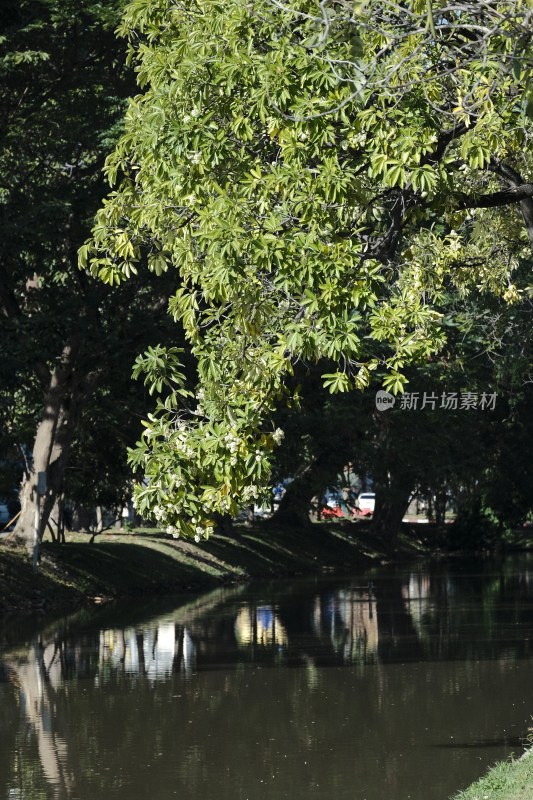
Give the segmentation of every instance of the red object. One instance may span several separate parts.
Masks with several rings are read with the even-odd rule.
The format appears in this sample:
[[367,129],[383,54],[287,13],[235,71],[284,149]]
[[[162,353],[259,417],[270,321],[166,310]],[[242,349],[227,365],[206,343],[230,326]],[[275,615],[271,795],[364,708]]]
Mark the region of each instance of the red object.
[[344,517],[342,509],[338,506],[333,508],[329,506],[325,506],[321,511],[321,516],[325,518],[335,518]]
[[364,517],[373,515],[373,511],[369,509],[355,509],[353,513],[354,516]]

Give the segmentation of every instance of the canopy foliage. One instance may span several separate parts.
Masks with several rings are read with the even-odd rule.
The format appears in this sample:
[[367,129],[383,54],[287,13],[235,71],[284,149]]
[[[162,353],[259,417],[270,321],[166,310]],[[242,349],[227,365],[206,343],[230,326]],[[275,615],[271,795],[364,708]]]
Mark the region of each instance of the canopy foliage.
[[154,273],[177,270],[178,286],[169,311],[182,324],[198,363],[198,385],[192,393],[184,387],[177,352],[153,351],[143,365],[154,388],[166,382],[172,390],[150,418],[132,461],[147,473],[148,481],[138,492],[138,507],[197,537],[210,530],[214,513],[232,511],[259,495],[269,467],[269,453],[282,435],[269,429],[268,420],[297,361],[321,364],[323,382],[334,393],[367,388],[374,373],[392,393],[404,391],[407,365],[428,362],[446,341],[440,306],[446,293],[493,292],[514,303],[528,285],[515,280],[533,242],[532,185],[529,181],[533,10],[525,1],[357,0],[351,2],[210,0],[176,3],[165,0],[134,0],[127,6],[121,27],[142,93],[130,101],[123,134],[105,169],[113,190],[97,216],[92,240],[80,250],[80,263],[111,285],[128,278],[145,258]]

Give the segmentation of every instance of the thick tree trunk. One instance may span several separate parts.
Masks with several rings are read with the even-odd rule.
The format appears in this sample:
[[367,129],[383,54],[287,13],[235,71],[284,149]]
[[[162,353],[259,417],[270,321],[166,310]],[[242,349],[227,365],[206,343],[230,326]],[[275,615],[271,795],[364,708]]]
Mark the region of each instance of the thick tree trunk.
[[277,524],[303,526],[311,524],[310,513],[312,499],[317,495],[320,497],[329,484],[336,481],[337,477],[349,459],[348,454],[344,452],[321,454],[303,469],[287,487],[286,491],[280,502],[276,511],[271,519]]
[[373,531],[387,551],[392,553],[395,549],[403,518],[408,508],[413,489],[416,483],[416,465],[413,461],[410,451],[411,440],[404,440],[398,427],[400,421],[395,417],[376,412],[375,419],[377,427],[376,450],[376,462],[373,466],[375,505],[372,524]]
[[395,475],[389,472],[376,482],[375,490],[376,498],[372,525],[372,529],[388,550],[393,550],[401,527],[402,520],[408,508],[414,481],[410,473],[406,472]]
[[229,537],[237,536],[237,530],[235,529],[231,515],[227,514],[214,513],[214,519],[217,532],[218,532]]
[[296,478],[287,488],[285,493],[281,499],[277,509],[271,519],[278,524],[302,526],[311,524],[310,515],[311,501],[317,492],[315,484],[312,480],[312,476],[307,480],[303,476],[300,478]]
[[[46,393],[43,415],[38,425],[33,450],[33,457],[31,467],[23,482],[20,494],[21,512],[15,528],[14,540],[25,545],[35,567],[39,558],[40,544],[53,510],[62,494],[65,469],[69,454],[76,420],[82,403],[83,393],[80,387],[74,385],[74,348],[69,345],[64,348],[61,361],[51,373],[49,387]],[[46,475],[46,488],[42,496],[38,494],[38,483],[39,473]]]

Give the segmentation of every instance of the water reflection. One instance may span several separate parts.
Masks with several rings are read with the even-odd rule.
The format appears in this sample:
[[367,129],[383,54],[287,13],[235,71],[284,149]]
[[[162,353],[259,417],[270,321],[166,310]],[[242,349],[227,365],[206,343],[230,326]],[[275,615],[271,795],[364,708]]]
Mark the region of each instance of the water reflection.
[[314,597],[313,626],[318,638],[322,640],[330,640],[333,651],[341,656],[344,663],[373,663],[377,657],[379,635],[378,630],[378,612],[372,589],[364,591],[349,588]]
[[237,615],[235,622],[235,633],[238,644],[244,647],[254,645],[269,648],[275,646],[282,649],[289,643],[286,631],[278,616],[274,607],[269,605],[254,607],[247,605],[241,608]]
[[196,664],[196,648],[189,632],[185,626],[171,622],[155,623],[144,628],[108,629],[100,631],[98,651],[98,675],[106,676],[113,672],[120,672],[142,675],[151,680],[164,679],[173,672],[180,671],[189,674],[194,671]]
[[51,643],[44,648],[37,641],[27,649],[5,661],[9,677],[18,688],[21,712],[28,722],[37,740],[39,759],[46,779],[53,789],[53,796],[59,798],[70,797],[73,786],[73,775],[69,767],[68,742],[61,733],[61,726],[58,718],[55,698],[56,692],[64,677],[61,661],[61,649]]
[[475,778],[489,764],[518,747],[532,713],[533,571],[511,566],[483,571],[415,570],[372,575],[375,589],[362,588],[363,580],[299,582],[272,585],[269,589],[223,590],[163,614],[112,621],[108,611],[93,620],[67,620],[5,651],[0,660],[0,796],[87,800],[166,798],[174,797],[260,800],[273,797],[359,799],[426,800],[428,784],[435,800],[443,799]]

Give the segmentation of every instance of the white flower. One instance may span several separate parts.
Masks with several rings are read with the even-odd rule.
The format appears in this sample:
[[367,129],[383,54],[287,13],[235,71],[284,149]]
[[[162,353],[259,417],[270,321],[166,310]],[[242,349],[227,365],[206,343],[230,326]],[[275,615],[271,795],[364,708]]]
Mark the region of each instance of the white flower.
[[191,152],[189,155],[189,160],[190,160],[192,164],[199,164],[201,160],[201,153],[198,151],[194,151],[196,152]]
[[198,534],[197,533],[194,537],[194,541],[197,543],[201,542],[200,541],[200,535]]
[[244,487],[242,494],[243,500],[247,502],[253,499],[258,499],[259,493],[258,487],[254,485]]
[[278,445],[279,445],[284,438],[284,431],[279,428],[278,427],[272,435],[272,438],[274,442]]
[[230,453],[235,453],[239,448],[240,442],[239,438],[230,433],[225,435],[224,440],[226,446]]
[[183,122],[187,124],[191,119],[191,115],[187,114],[183,116]]
[[199,113],[198,109],[194,108],[191,111],[191,115],[192,117],[196,117],[200,114]]

